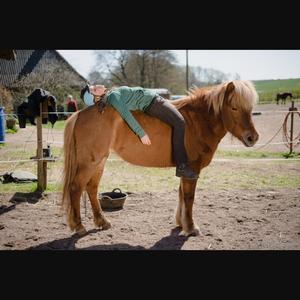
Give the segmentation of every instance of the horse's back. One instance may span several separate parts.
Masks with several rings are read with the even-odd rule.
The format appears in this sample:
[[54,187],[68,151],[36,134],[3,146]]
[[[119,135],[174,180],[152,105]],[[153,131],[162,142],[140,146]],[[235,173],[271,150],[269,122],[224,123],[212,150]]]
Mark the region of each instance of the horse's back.
[[171,151],[171,127],[158,119],[150,116],[142,112],[132,112],[133,116],[144,130],[149,136],[151,140],[151,146],[143,145],[138,136],[133,133],[133,132],[115,109],[109,106],[105,110],[103,114],[99,113],[96,107],[92,106],[85,109],[79,112],[74,131],[76,142],[76,150],[79,157],[83,162],[91,157],[101,156],[107,153],[111,150],[115,151],[124,160],[136,165],[154,167],[166,167],[173,166]]

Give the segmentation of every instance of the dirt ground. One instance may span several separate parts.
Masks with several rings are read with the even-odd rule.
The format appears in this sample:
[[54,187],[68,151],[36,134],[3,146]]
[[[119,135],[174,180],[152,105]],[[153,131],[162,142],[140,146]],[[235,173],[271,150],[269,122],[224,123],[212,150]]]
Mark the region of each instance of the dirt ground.
[[[112,228],[106,231],[98,230],[94,228],[89,200],[86,204],[86,215],[84,203],[82,201],[82,217],[89,234],[81,238],[71,233],[59,209],[60,193],[56,192],[42,195],[35,194],[9,193],[0,193],[0,250],[15,250],[19,249],[44,250],[80,249],[91,250],[180,250],[201,250],[205,249],[220,250],[300,250],[300,188],[288,188],[282,187],[259,189],[254,186],[252,189],[221,188],[217,189],[208,189],[198,184],[195,201],[194,212],[194,220],[199,225],[202,235],[188,238],[180,235],[180,230],[175,227],[174,215],[178,200],[177,189],[171,190],[167,187],[164,191],[134,192],[129,195],[125,203],[124,209],[116,211],[105,211],[105,215],[111,220]],[[262,114],[254,116],[254,123],[260,135],[259,145],[267,142],[281,126],[286,113],[279,112],[288,110],[288,106],[270,104],[257,106],[254,110]],[[22,148],[26,140],[35,140],[36,134],[34,126],[20,130],[16,135],[7,135],[7,143]],[[241,149],[248,150],[237,141],[226,135],[219,148],[225,150]],[[45,130],[44,139],[56,142],[55,147],[62,146],[62,131],[53,131]],[[284,145],[279,144],[263,147],[263,151],[288,151]],[[294,176],[300,172],[299,163],[291,162],[288,167]],[[224,163],[222,171],[226,170],[230,173],[239,166]],[[283,141],[281,132],[272,142],[275,143]],[[300,128],[299,117],[295,123],[297,134]],[[35,149],[35,143],[29,142],[25,147]],[[285,167],[277,166],[274,170],[278,172]],[[4,147],[0,151],[0,155],[9,149]],[[262,167],[261,172],[266,172],[266,168]],[[273,109],[277,113],[269,113]],[[273,169],[268,169],[271,175]],[[300,106],[297,102],[298,111]],[[256,146],[254,150],[260,147]]]
[[112,221],[112,228],[106,231],[99,230],[94,228],[91,210],[87,200],[87,214],[85,215],[84,201],[82,205],[82,217],[89,234],[81,238],[71,234],[60,212],[58,204],[59,193],[51,193],[38,200],[38,195],[33,194],[29,195],[13,194],[0,195],[1,206],[0,231],[0,250],[17,249],[44,250],[74,250],[78,249],[93,250],[201,250],[209,249],[214,250],[285,250],[300,249],[300,212],[299,189],[240,190],[198,190],[195,201],[194,217],[200,228],[202,235],[188,238],[180,235],[180,230],[174,226],[174,214],[177,203],[177,191],[154,193],[131,194],[127,198],[123,209],[116,211],[105,211],[105,215]]

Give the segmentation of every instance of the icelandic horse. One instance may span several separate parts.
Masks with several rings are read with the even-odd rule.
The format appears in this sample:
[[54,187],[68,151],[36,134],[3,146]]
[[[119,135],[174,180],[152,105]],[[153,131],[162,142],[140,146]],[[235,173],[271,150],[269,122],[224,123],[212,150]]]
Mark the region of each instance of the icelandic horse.
[[[105,230],[111,227],[110,221],[106,218],[99,203],[98,194],[98,187],[110,150],[114,151],[124,160],[132,164],[147,167],[175,167],[171,156],[171,127],[158,119],[147,115],[142,112],[133,112],[134,116],[149,136],[152,142],[150,146],[143,145],[114,108],[108,105],[102,115],[98,112],[96,104],[73,114],[66,122],[64,133],[64,172],[62,205],[65,209],[70,229],[81,235],[87,233],[81,221],[80,206],[81,195],[85,190],[89,196],[96,226]],[[258,98],[257,92],[250,81],[235,80],[211,87],[191,89],[186,97],[171,102],[182,114],[186,122],[185,141],[190,166],[197,172],[209,165],[222,138],[228,132],[238,139],[247,147],[253,146],[257,141],[259,136],[252,121],[252,109]],[[177,225],[181,227],[184,235],[198,235],[200,231],[193,219],[193,206],[197,181],[180,178],[179,195],[179,200],[175,217]]]

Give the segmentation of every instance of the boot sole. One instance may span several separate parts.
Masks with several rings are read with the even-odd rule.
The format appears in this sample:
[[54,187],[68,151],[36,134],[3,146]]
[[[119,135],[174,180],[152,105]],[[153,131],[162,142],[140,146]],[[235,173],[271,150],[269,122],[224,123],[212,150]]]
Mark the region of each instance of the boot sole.
[[182,177],[189,180],[194,180],[199,178],[199,176],[195,177],[186,177],[182,175],[180,175],[176,173],[176,176],[181,178]]

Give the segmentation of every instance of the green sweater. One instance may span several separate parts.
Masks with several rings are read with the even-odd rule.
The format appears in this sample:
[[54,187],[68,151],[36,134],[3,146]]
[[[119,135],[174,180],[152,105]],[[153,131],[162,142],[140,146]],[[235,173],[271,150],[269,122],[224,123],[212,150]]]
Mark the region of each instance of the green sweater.
[[120,87],[112,90],[108,92],[107,97],[107,103],[108,103],[115,108],[133,131],[136,134],[140,137],[144,137],[145,133],[130,111],[134,111],[138,110],[141,111],[145,111],[146,109],[151,103],[154,98],[157,94],[150,90],[139,87],[133,87],[133,88],[125,86]]

